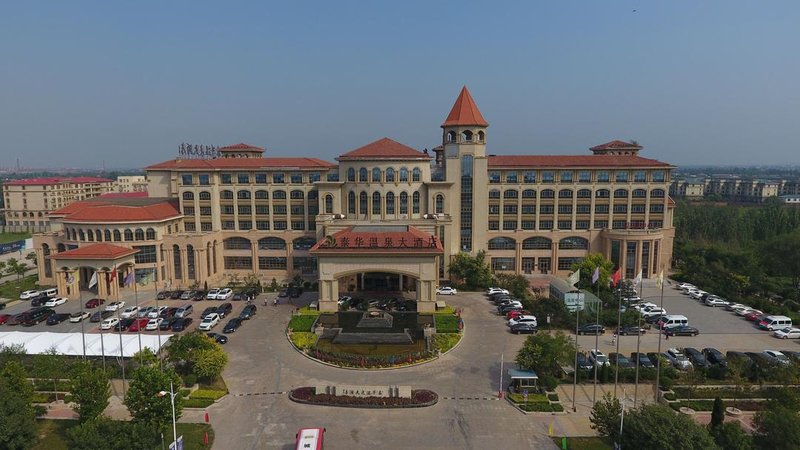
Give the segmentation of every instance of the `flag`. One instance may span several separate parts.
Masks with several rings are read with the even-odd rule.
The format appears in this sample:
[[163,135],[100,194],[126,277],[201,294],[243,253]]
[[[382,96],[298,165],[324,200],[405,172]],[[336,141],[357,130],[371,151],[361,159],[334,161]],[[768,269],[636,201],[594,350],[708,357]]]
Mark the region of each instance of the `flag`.
[[575,284],[579,282],[580,278],[580,268],[573,273],[567,279],[570,284],[574,286]]
[[656,286],[659,290],[660,289],[663,287],[663,268],[662,270],[657,277],[656,282]]
[[111,273],[110,275],[110,279],[109,279],[112,283],[116,280],[117,276],[117,270],[115,265],[114,268]]
[[72,285],[75,281],[75,277],[71,274],[66,274],[66,282],[68,285]]
[[634,286],[639,285],[642,281],[642,272],[640,269],[640,271],[637,275],[633,281],[634,285]]
[[600,273],[600,268],[598,265],[595,270],[592,276],[592,280],[591,281],[592,285],[593,285],[598,281]]
[[613,275],[611,282],[612,282],[612,286],[617,286],[617,285],[621,279],[621,268],[618,268],[614,274]]
[[98,281],[97,272],[95,271],[89,281],[88,288],[90,289],[96,285]]
[[133,284],[135,280],[134,272],[132,271],[131,270],[125,278],[123,283],[125,287]]

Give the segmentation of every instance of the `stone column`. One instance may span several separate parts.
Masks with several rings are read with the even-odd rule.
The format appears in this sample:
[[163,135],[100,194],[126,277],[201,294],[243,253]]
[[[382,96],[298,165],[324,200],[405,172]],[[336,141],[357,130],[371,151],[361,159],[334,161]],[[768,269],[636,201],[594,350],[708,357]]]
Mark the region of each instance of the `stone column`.
[[66,271],[59,270],[54,272],[56,280],[55,280],[59,295],[60,296],[71,298],[67,292],[67,285],[65,279],[67,275]]
[[404,289],[404,285],[403,280],[404,282],[403,274],[399,274],[399,290],[401,293]]
[[104,271],[96,270],[97,280],[97,294],[99,298],[107,299],[108,295],[106,277],[106,272]]

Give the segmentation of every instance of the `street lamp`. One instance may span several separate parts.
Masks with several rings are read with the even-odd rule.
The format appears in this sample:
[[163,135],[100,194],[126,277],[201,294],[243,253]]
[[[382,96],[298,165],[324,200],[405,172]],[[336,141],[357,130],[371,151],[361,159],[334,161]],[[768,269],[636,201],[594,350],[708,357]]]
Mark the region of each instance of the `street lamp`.
[[175,405],[175,401],[176,395],[173,390],[173,383],[174,382],[170,381],[170,388],[169,392],[163,391],[158,392],[157,397],[163,397],[169,395],[171,404],[172,412],[173,437],[173,441],[176,450],[177,450],[177,433],[176,428]]

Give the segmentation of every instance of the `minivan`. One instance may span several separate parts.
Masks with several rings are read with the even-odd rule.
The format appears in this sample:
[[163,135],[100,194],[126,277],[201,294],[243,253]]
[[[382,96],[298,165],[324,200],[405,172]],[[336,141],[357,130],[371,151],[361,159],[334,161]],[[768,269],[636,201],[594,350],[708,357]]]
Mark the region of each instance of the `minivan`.
[[48,297],[57,297],[58,295],[58,289],[56,288],[50,288],[43,291],[44,295],[45,295]]
[[187,303],[178,308],[178,309],[175,313],[175,317],[178,318],[183,318],[187,317],[192,314],[193,310],[193,308],[192,304]]
[[660,329],[665,329],[683,325],[689,325],[688,317],[681,315],[666,315],[659,321],[658,325]]
[[46,308],[36,308],[25,312],[23,318],[18,322],[24,326],[32,326],[47,320],[49,316],[55,313],[54,309]]
[[783,316],[767,316],[758,323],[758,327],[765,330],[771,331],[788,327],[792,327],[792,321],[789,317]]

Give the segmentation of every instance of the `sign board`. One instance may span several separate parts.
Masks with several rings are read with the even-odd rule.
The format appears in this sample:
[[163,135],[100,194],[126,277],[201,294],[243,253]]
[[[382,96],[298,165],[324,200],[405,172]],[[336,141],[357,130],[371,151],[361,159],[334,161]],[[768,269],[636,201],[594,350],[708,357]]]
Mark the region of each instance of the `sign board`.
[[337,396],[368,397],[390,397],[411,398],[411,386],[385,386],[349,385],[316,385],[316,394],[325,394]]
[[169,446],[169,450],[183,450],[184,448],[183,436],[182,435],[178,437],[176,442],[172,442]]
[[26,240],[20,240],[15,242],[0,244],[0,254],[4,254],[22,250],[26,248]]

